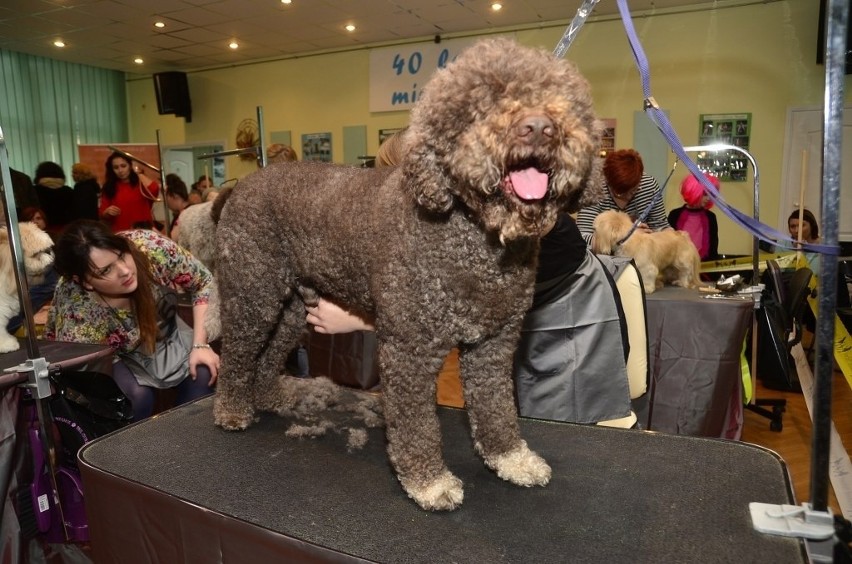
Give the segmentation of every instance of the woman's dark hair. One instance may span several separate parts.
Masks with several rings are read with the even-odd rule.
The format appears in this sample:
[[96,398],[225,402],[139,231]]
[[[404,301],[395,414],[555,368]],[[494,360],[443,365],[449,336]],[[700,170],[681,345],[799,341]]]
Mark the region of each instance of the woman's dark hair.
[[61,166],[56,163],[47,161],[41,163],[37,166],[33,182],[37,185],[42,178],[56,178],[61,179],[64,181],[66,178],[65,174]]
[[38,207],[34,206],[28,206],[22,210],[19,217],[20,221],[29,222],[33,221],[35,215],[40,213],[46,222],[46,215],[42,209]]
[[127,157],[121,153],[117,152],[112,152],[106,161],[105,166],[105,180],[102,191],[103,195],[110,200],[115,197],[117,188],[116,185],[119,180],[112,167],[112,161],[116,158],[120,158],[126,161],[130,167],[130,171],[129,182],[131,186],[138,186],[140,182],[139,176],[133,168],[132,161]]
[[186,201],[189,197],[189,195],[186,184],[184,182],[177,174],[171,173],[166,175],[165,181],[167,193],[175,195]]
[[[802,209],[802,219],[807,222],[810,226],[810,231],[811,237],[815,239],[819,238],[819,229],[818,224],[814,215],[811,211],[805,208],[806,209]],[[788,225],[790,220],[797,219],[799,218],[799,210],[795,210],[788,218]]]
[[74,280],[81,284],[88,278],[94,276],[90,253],[93,248],[122,253],[129,253],[133,258],[137,267],[137,288],[130,294],[131,308],[138,324],[143,350],[152,353],[155,349],[158,330],[155,298],[152,290],[153,282],[150,263],[146,255],[125,237],[115,234],[103,223],[90,220],[78,220],[68,225],[61,233],[55,244],[55,271],[67,280]]

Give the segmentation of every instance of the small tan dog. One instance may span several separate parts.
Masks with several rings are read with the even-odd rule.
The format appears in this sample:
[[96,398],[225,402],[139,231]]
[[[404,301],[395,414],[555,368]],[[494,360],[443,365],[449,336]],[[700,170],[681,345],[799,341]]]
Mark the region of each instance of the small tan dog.
[[[7,229],[3,227],[0,231],[0,354],[18,350],[20,345],[16,337],[9,334],[6,328],[10,319],[20,312],[21,307],[14,274],[15,262],[13,258]],[[21,222],[18,226],[20,232],[22,252],[27,279],[30,284],[39,283],[42,276],[54,261],[53,251],[53,242],[49,235],[30,222]]]
[[687,232],[672,229],[649,233],[637,228],[621,245],[617,243],[630,232],[634,221],[625,213],[610,209],[598,215],[594,221],[594,232],[593,249],[594,253],[629,257],[633,258],[642,277],[644,288],[648,295],[667,282],[686,288],[690,288],[699,286],[700,257]]

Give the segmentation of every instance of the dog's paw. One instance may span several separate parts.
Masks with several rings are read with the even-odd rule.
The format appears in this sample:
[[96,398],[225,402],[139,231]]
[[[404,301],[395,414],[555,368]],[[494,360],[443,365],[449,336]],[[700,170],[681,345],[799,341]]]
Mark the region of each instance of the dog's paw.
[[409,496],[423,509],[433,511],[447,511],[454,510],[462,504],[464,495],[462,482],[447,469],[435,479],[423,485],[415,485],[406,480],[401,480],[403,487]]
[[543,458],[528,448],[526,442],[522,441],[519,447],[507,453],[497,456],[490,460],[486,460],[486,464],[495,471],[499,477],[515,484],[527,487],[534,486],[544,486],[550,481],[552,470]]
[[229,431],[242,431],[248,428],[250,425],[258,420],[252,411],[242,412],[228,409],[222,406],[222,402],[215,400],[213,412],[215,424]]
[[0,353],[6,353],[14,351],[19,350],[20,344],[17,338],[8,334],[0,335]]

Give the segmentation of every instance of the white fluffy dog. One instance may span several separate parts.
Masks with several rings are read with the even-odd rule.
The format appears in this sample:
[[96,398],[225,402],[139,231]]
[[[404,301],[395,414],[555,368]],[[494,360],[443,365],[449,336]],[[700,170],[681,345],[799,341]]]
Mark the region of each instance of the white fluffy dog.
[[216,224],[211,215],[213,201],[193,205],[186,208],[180,213],[180,229],[178,233],[177,244],[188,250],[211,270],[215,272],[215,261],[216,257],[215,249]]
[[692,241],[686,232],[671,229],[649,233],[637,228],[622,244],[618,244],[631,230],[634,221],[625,213],[610,209],[598,215],[594,221],[594,238],[593,249],[594,253],[629,257],[633,258],[642,277],[644,288],[648,295],[667,282],[687,288],[699,286],[700,257]]
[[[10,319],[20,312],[21,306],[17,289],[15,275],[15,261],[12,254],[7,228],[1,228],[0,233],[0,354],[18,350],[20,346],[18,340],[5,329]],[[41,283],[41,277],[52,263],[54,259],[52,251],[53,242],[49,235],[30,222],[23,222],[18,225],[21,238],[21,246],[26,274],[29,284]]]

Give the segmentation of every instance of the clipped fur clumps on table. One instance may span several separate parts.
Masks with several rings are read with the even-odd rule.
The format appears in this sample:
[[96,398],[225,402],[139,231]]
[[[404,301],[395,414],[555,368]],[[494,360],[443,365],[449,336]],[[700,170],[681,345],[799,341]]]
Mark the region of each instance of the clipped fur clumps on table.
[[293,421],[285,433],[288,438],[314,438],[323,436],[330,432],[348,435],[348,450],[359,450],[368,442],[366,428],[380,427],[384,424],[380,399],[377,395],[365,392],[358,392],[339,386],[326,377],[300,378],[284,375],[280,379],[279,405],[274,411],[279,415]]

